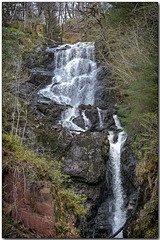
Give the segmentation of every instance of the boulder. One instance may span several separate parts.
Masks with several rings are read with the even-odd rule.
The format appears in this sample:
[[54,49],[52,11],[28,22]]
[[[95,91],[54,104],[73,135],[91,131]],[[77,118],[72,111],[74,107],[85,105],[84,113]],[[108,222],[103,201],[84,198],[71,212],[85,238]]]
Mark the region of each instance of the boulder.
[[100,109],[101,118],[102,120],[103,126],[100,126],[100,118],[97,107],[93,106],[89,106],[91,105],[85,107],[84,105],[80,105],[80,108],[83,110],[85,110],[85,114],[88,119],[90,120],[91,124],[91,131],[100,131],[104,130],[106,131],[110,129],[115,126],[114,119],[113,120],[113,115],[115,112],[115,110],[113,109]]
[[85,127],[85,123],[83,117],[84,116],[80,116],[78,117],[73,119],[73,123],[74,123],[78,126],[84,129]]
[[55,124],[60,120],[61,116],[61,112],[65,110],[66,108],[66,106],[65,106],[52,102],[49,104],[41,104],[41,102],[38,106],[37,104],[37,110],[41,112],[41,113],[44,114],[45,121],[47,119],[48,122],[53,122],[51,123]]
[[[64,167],[64,173],[69,175],[80,180],[82,182],[84,182],[90,184],[94,184],[98,183],[103,180],[105,173],[105,161],[103,157],[104,153],[103,151],[108,151],[108,146],[106,146],[104,142],[105,138],[105,137],[102,133],[96,132],[85,132],[87,133],[82,133],[79,135],[75,135],[72,140],[71,147],[68,152],[66,157],[63,161],[65,166]],[[104,148],[101,147],[104,146]]]

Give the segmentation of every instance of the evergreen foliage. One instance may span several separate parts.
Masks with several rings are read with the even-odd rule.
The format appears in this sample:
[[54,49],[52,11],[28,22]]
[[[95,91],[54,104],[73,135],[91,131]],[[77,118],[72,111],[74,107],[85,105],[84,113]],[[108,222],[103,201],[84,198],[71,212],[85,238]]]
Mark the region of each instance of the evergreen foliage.
[[112,81],[123,98],[123,102],[118,104],[119,114],[121,117],[121,121],[124,122],[128,133],[137,134],[140,130],[141,121],[144,113],[155,113],[158,109],[158,30],[158,5],[155,3],[109,3],[112,5],[105,14],[106,15],[102,22],[103,28],[101,28],[101,39],[99,40],[97,52],[102,62],[102,65],[106,70],[111,83]]
[[115,26],[121,22],[123,23],[124,22],[128,21],[130,22],[133,15],[133,11],[137,4],[138,3],[132,2],[112,2],[110,3],[111,7],[108,13],[108,19],[110,23],[111,24]]

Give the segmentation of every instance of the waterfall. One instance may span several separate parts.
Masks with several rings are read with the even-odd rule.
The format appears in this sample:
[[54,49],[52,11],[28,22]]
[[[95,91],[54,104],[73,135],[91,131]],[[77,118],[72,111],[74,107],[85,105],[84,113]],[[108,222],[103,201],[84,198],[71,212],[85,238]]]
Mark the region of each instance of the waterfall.
[[63,127],[65,127],[69,129],[71,129],[75,131],[84,132],[85,130],[83,128],[79,127],[73,122],[74,118],[78,117],[79,116],[79,112],[78,108],[72,107],[74,108],[68,108],[66,111],[62,112],[61,116],[61,120],[60,123],[61,123]]
[[[85,115],[85,112],[80,113],[78,109],[79,105],[83,104],[86,105],[94,105],[95,86],[97,82],[96,73],[97,75],[97,66],[95,60],[95,47],[93,42],[80,42],[76,44],[69,44],[60,46],[54,49],[54,60],[55,68],[52,83],[45,88],[39,91],[39,94],[52,100],[59,104],[65,105],[69,105],[67,110],[62,113],[60,124],[61,123],[63,127],[66,127],[73,130],[81,131],[85,131],[90,127],[89,121]],[[82,119],[83,118],[85,126],[82,128],[73,123],[73,119],[81,115]]]
[[99,118],[99,125],[101,129],[103,127],[102,114],[101,110],[102,111],[101,109],[97,107],[98,114]]
[[[113,132],[109,132],[109,136],[108,137],[110,144],[109,158],[109,162],[111,174],[110,186],[112,186],[112,193],[109,201],[110,211],[111,212],[110,217],[110,221],[112,225],[112,233],[114,233],[122,227],[126,220],[126,212],[124,208],[124,196],[121,177],[121,154],[122,148],[126,140],[127,136],[127,135],[121,126],[121,125],[116,115],[113,116],[117,129],[121,130],[122,131],[118,133],[117,140],[116,138],[115,140],[116,136]],[[121,232],[115,237],[119,238],[123,238],[123,233]]]
[[[54,75],[52,79],[52,83],[39,91],[38,94],[55,102],[61,105],[65,105],[65,110],[61,114],[61,119],[59,120],[59,124],[66,128],[76,132],[77,134],[88,130],[92,124],[87,116],[85,106],[80,109],[80,105],[94,105],[95,101],[95,94],[98,84],[97,75],[98,69],[95,60],[95,47],[93,42],[81,42],[76,44],[66,44],[53,49],[47,49],[47,51],[54,51]],[[111,180],[108,185],[112,186],[111,193],[107,201],[108,201],[101,210],[100,214],[103,210],[106,227],[107,224],[112,225],[112,232],[114,233],[125,223],[126,217],[126,213],[124,209],[124,197],[121,179],[121,163],[120,161],[121,151],[127,137],[126,133],[124,132],[116,115],[113,116],[117,129],[122,130],[116,135],[111,131],[108,137],[110,144],[110,156],[109,160]],[[104,127],[106,123],[105,116],[105,111],[97,107],[100,128]],[[108,206],[109,205],[110,216],[108,220]],[[122,238],[122,232],[117,236]],[[94,227],[93,237],[95,233],[95,229]]]
[[86,117],[85,113],[85,109],[84,111],[83,109],[82,114],[84,121],[85,125],[85,129],[88,129],[91,125],[91,124],[90,120]]

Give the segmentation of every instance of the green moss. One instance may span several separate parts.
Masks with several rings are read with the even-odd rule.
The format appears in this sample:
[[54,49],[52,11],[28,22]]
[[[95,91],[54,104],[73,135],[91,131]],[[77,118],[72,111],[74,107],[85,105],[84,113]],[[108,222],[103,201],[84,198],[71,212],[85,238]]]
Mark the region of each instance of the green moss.
[[93,114],[97,113],[97,109],[92,109],[91,113]]
[[87,153],[88,148],[83,146],[83,148]]

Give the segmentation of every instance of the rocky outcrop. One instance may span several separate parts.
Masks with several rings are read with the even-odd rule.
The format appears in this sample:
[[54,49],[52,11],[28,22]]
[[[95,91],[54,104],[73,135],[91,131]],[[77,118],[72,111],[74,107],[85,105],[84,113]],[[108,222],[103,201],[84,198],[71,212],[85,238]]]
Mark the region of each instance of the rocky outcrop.
[[[30,71],[32,75],[30,79],[19,86],[19,95],[23,101],[28,101],[28,122],[26,129],[26,137],[30,138],[34,134],[35,143],[34,147],[37,152],[50,153],[57,160],[63,162],[63,172],[71,177],[73,183],[68,183],[68,188],[72,186],[76,187],[78,193],[87,195],[86,209],[87,207],[89,211],[87,217],[88,225],[82,235],[85,237],[93,237],[93,231],[95,237],[107,238],[111,231],[111,227],[108,221],[108,205],[104,198],[107,198],[107,192],[105,179],[106,165],[108,158],[109,143],[107,139],[108,131],[115,131],[115,124],[112,116],[117,112],[113,106],[115,102],[114,94],[108,91],[107,98],[104,90],[102,78],[106,76],[102,70],[98,72],[98,79],[100,83],[102,80],[102,85],[97,88],[95,99],[95,106],[80,105],[79,110],[80,112],[84,111],[91,124],[88,131],[83,133],[77,134],[73,131],[69,131],[59,125],[59,121],[61,118],[61,113],[69,107],[58,104],[38,94],[37,95],[38,90],[51,83],[54,72],[54,66],[52,58],[54,53],[49,53],[48,51],[49,61],[45,64],[45,60],[40,68],[36,63],[32,64],[31,59],[26,57],[26,61],[25,66],[31,69]],[[129,207],[134,201],[135,197],[130,195],[136,190],[134,175],[135,160],[130,151],[129,144],[126,144],[122,159],[123,186],[125,186],[126,196],[130,196],[129,201],[128,198],[125,205]],[[84,128],[85,124],[82,115],[79,116],[72,121],[78,126]],[[16,93],[16,87],[12,85],[12,92]],[[100,116],[104,125],[100,125]],[[35,206],[35,211],[37,211],[39,205]],[[97,108],[101,106],[101,112]],[[114,98],[111,105],[109,102]],[[28,66],[27,61],[31,62]]]
[[37,96],[37,91],[44,87],[52,82],[52,78],[54,74],[54,53],[52,52],[46,52],[44,46],[40,51],[36,52],[25,52],[23,55],[23,71],[27,72],[30,77],[27,79],[23,79],[19,81],[18,85],[14,82],[10,83],[10,88],[11,92],[15,94],[21,98],[27,100],[27,102],[31,103],[36,104],[40,97],[42,96]]
[[54,53],[50,51],[46,51],[46,47],[44,46],[37,48],[38,50],[33,51],[35,52],[24,52],[23,56],[23,65],[26,69],[31,70],[32,68],[34,72],[34,68],[41,68],[39,67],[50,70],[49,69],[53,70],[54,66],[53,61],[54,57]]
[[77,125],[77,126],[82,128],[85,129],[85,123],[82,115],[80,116],[79,116],[73,119],[73,123]]
[[108,220],[109,214],[109,207],[107,202],[103,202],[99,208],[98,209],[97,215],[95,219],[93,227],[93,231],[88,231],[87,235],[91,238],[108,238],[109,235],[110,237],[111,231],[111,225]]
[[[3,202],[4,206],[9,206],[7,205],[13,206],[11,213],[12,221],[17,222],[25,228],[28,229],[34,233],[35,231],[37,238],[55,238],[57,235],[57,229],[55,219],[56,214],[55,205],[55,200],[53,192],[48,185],[40,188],[36,184],[32,184],[30,188],[27,187],[27,183],[24,175],[22,175],[15,171],[15,173],[9,173],[4,176],[3,184],[4,188],[3,193]],[[12,235],[11,238],[18,237],[16,236]]]
[[104,144],[105,137],[102,133],[94,132],[85,132],[87,133],[83,133],[80,135],[76,135],[74,136],[72,141],[71,146],[66,155],[66,157],[63,161],[65,165],[64,170],[65,173],[68,174],[76,179],[77,178],[83,182],[85,182],[89,184],[95,184],[103,180],[105,172],[105,161],[103,157],[107,151],[108,150],[108,146]]
[[38,103],[34,105],[31,101],[31,103],[28,107],[28,123],[26,129],[25,136],[28,138],[35,137],[35,145],[32,147],[38,152],[42,152],[48,154],[48,152],[53,155],[55,159],[61,161],[64,165],[63,170],[64,174],[70,175],[72,182],[72,186],[74,186],[78,189],[77,192],[81,194],[82,193],[87,195],[87,201],[86,205],[89,211],[89,215],[93,214],[93,213],[97,207],[101,202],[101,196],[104,190],[105,186],[105,176],[106,162],[108,157],[107,153],[108,153],[109,144],[107,139],[107,135],[101,132],[92,132],[88,131],[77,135],[74,131],[70,133],[67,129],[63,129],[60,125],[56,125],[60,119],[61,113],[68,107],[53,103],[50,104],[46,103]]
[[106,160],[104,157],[108,151],[108,146],[105,142],[105,137],[102,133],[94,132],[88,132],[73,136],[70,146],[65,156],[62,160],[64,165],[63,169],[64,173],[70,175],[73,181],[73,185],[77,188],[80,194],[84,193],[87,197],[87,207],[89,211],[88,215],[92,215],[94,210],[95,210],[101,201],[101,195],[104,190],[105,186],[105,170]]
[[122,168],[121,166],[122,176],[122,182],[125,193],[125,194],[127,197],[126,201],[127,216],[129,216],[135,207],[137,198],[137,187],[138,189],[135,173],[135,168],[137,163],[137,159],[134,153],[132,152],[130,144],[132,140],[132,138],[130,137],[128,137],[125,143],[121,157],[122,162],[121,160]]
[[[53,125],[52,121],[46,120],[46,116],[43,116],[38,122],[38,127],[34,131],[40,147],[40,143],[45,147],[45,151],[53,152],[55,158],[62,162],[64,166],[63,168],[63,172],[71,177],[72,181],[72,186],[76,187],[78,193],[87,195],[87,207],[90,213],[97,208],[97,204],[99,204],[101,200],[101,195],[104,190],[105,186],[105,172],[106,166],[107,156],[109,145],[107,140],[107,136],[102,133],[98,132],[92,132],[88,131],[79,135],[74,133],[70,133],[64,129],[57,127]],[[41,149],[39,146],[39,150]],[[70,187],[70,185],[67,186]]]

